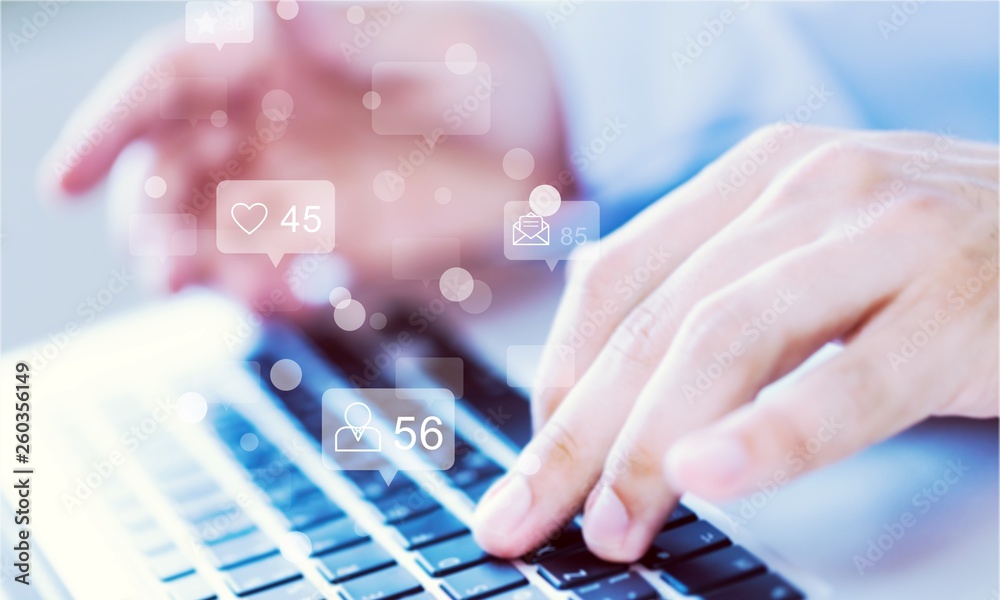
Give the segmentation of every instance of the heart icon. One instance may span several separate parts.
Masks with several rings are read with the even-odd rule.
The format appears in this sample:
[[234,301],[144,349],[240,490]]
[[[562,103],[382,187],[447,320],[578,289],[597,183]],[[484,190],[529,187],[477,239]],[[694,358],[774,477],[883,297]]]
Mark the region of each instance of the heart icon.
[[[244,203],[238,203],[233,205],[231,210],[231,214],[235,222],[245,233],[249,235],[253,233],[263,224],[267,217],[268,211],[266,205],[259,203],[255,203],[251,205]],[[257,223],[251,227],[243,223],[251,224]],[[255,217],[256,214],[260,214],[259,218]],[[239,209],[240,216],[236,213]]]

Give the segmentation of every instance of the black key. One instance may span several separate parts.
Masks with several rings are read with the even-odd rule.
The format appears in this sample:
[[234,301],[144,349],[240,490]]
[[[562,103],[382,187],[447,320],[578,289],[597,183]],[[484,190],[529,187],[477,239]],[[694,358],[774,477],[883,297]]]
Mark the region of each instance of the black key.
[[359,535],[360,530],[355,526],[355,522],[350,517],[345,517],[303,530],[304,534],[310,539],[312,549],[310,556],[318,555],[332,550],[341,548],[361,542],[369,538],[367,534]]
[[426,591],[412,596],[407,596],[405,600],[437,600],[437,597],[431,593]]
[[376,508],[380,511],[386,523],[392,524],[423,514],[440,507],[439,503],[435,500],[422,488],[416,487],[403,490],[386,497],[382,498],[375,503]]
[[245,511],[238,510],[234,512],[224,513],[205,519],[194,524],[199,534],[206,543],[214,543],[249,532],[255,528],[254,523]]
[[669,564],[703,553],[730,545],[730,540],[719,530],[705,521],[696,522],[665,531],[657,535],[643,561],[647,566],[657,569]]
[[241,596],[301,577],[299,570],[291,563],[279,555],[273,555],[226,571],[227,584],[237,596]]
[[601,559],[595,556],[588,551],[579,551],[572,553],[548,559],[542,563],[539,570],[540,574],[558,589],[568,589],[580,586],[601,579],[606,578],[628,569],[628,564],[612,563]]
[[491,597],[490,600],[545,600],[547,597],[540,589],[534,586],[527,586],[518,588],[512,591],[507,592],[500,595]]
[[705,600],[804,600],[805,596],[785,580],[773,573],[758,576],[722,589],[705,596]]
[[397,534],[404,547],[409,550],[417,548],[467,532],[468,530],[464,524],[449,513],[442,510],[437,510],[430,513],[420,516],[396,525]]
[[319,494],[301,498],[293,499],[290,507],[283,512],[290,522],[292,529],[301,529],[313,525],[331,520],[344,514],[342,510],[323,495]]
[[422,548],[418,552],[417,561],[424,570],[432,576],[439,577],[485,561],[489,558],[489,555],[476,545],[471,535],[465,535]]
[[491,476],[502,474],[502,469],[485,455],[477,451],[466,443],[459,440],[456,444],[455,453],[455,465],[445,473],[456,487],[465,487]]
[[374,501],[415,485],[410,479],[399,473],[395,476],[390,484],[386,484],[380,473],[375,470],[370,471],[346,471],[345,474],[359,488],[366,499]]
[[446,593],[455,600],[473,600],[485,597],[526,584],[526,580],[520,572],[508,563],[496,561],[492,561],[445,577],[442,586]]
[[166,584],[170,597],[174,600],[214,600],[217,596],[208,583],[201,575],[196,573],[181,578],[175,579]]
[[678,526],[695,521],[697,517],[694,512],[682,504],[678,504],[668,517],[664,527],[666,529]]
[[312,584],[304,579],[298,579],[285,584],[256,593],[249,597],[252,600],[324,600],[325,596]]
[[345,600],[392,600],[423,590],[416,578],[401,567],[397,565],[342,583],[343,590],[342,595]]
[[207,547],[207,552],[212,560],[216,567],[223,568],[233,566],[252,559],[277,553],[278,549],[271,540],[258,530],[254,530],[247,534],[224,541]]
[[626,572],[598,582],[574,590],[581,600],[651,600],[661,598],[655,590],[647,581],[634,572]]
[[730,546],[714,552],[668,565],[662,577],[666,582],[685,595],[698,595],[724,585],[767,571],[765,565],[741,546]]
[[330,582],[338,582],[365,574],[391,565],[395,562],[386,550],[374,542],[368,542],[361,545],[345,549],[319,557],[319,570]]
[[158,553],[148,557],[148,563],[151,569],[158,578],[165,581],[193,572],[193,566],[175,545],[171,545],[169,548]]
[[526,554],[522,559],[529,564],[535,564],[553,557],[580,549],[584,544],[581,528],[575,523],[571,522],[567,527],[554,537],[538,548]]

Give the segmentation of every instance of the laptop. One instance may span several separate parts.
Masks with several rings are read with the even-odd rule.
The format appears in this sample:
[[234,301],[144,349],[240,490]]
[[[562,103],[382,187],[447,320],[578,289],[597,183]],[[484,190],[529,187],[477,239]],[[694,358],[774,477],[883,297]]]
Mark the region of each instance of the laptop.
[[[763,600],[845,597],[830,580],[776,553],[737,518],[739,506],[720,508],[685,495],[643,559],[633,565],[599,561],[585,549],[577,521],[554,528],[544,545],[515,561],[486,556],[468,532],[474,504],[513,461],[531,434],[528,403],[518,379],[498,368],[480,337],[498,338],[497,330],[473,332],[447,316],[422,320],[419,306],[388,307],[385,327],[345,332],[326,319],[297,325],[264,318],[206,292],[195,292],[106,323],[60,347],[51,340],[3,356],[3,373],[24,373],[32,426],[25,462],[4,464],[29,491],[25,505],[16,486],[4,486],[3,591],[10,598],[316,599],[371,600],[401,598],[532,600],[537,598]],[[27,526],[10,526],[19,513],[31,517]]]

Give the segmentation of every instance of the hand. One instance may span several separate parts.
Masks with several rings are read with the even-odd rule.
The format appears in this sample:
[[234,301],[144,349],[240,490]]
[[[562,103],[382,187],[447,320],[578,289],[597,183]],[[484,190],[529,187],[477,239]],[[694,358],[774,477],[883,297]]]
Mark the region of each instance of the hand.
[[[998,148],[934,134],[899,132],[853,132],[782,125],[757,132],[603,242],[600,259],[572,272],[540,369],[533,406],[536,434],[513,470],[489,491],[477,509],[476,539],[487,551],[515,557],[537,546],[584,505],[583,530],[588,547],[598,556],[615,562],[639,559],[684,490],[717,501],[747,492],[783,471],[800,474],[836,461],[932,415],[997,416],[997,300]],[[832,340],[844,344],[840,354],[753,403],[757,394]],[[576,384],[569,391],[551,386],[572,367]],[[789,456],[798,457],[800,470],[789,469]]]
[[[366,4],[367,20],[360,28],[347,20],[348,5],[299,4],[299,14],[289,22],[273,17],[273,3],[257,5],[255,40],[250,44],[191,45],[178,38],[182,26],[149,38],[127,54],[128,58],[102,82],[69,123],[41,169],[50,189],[63,195],[79,195],[99,182],[132,142],[142,142],[147,151],[125,153],[144,160],[128,163],[129,183],[112,211],[117,231],[126,233],[130,216],[141,212],[195,214],[199,231],[197,255],[169,258],[161,283],[172,291],[192,283],[212,285],[249,300],[284,288],[288,257],[275,269],[264,255],[220,255],[214,241],[215,185],[222,179],[328,179],[336,185],[337,253],[351,261],[355,274],[375,281],[390,279],[392,241],[397,236],[462,237],[463,266],[500,253],[496,224],[501,222],[504,201],[527,197],[533,186],[556,177],[565,166],[560,108],[544,51],[526,26],[505,12],[482,6],[405,5],[397,14]],[[372,87],[372,65],[381,61],[443,61],[449,48],[458,41],[471,44],[498,84],[490,96],[490,130],[485,135],[452,135],[454,121],[443,120],[440,98],[452,79],[401,75],[384,88],[382,101],[406,108],[385,118],[408,123],[430,136],[439,127],[447,137],[429,145],[417,135],[375,135],[370,111],[361,100]],[[220,123],[161,119],[162,103],[169,112],[204,109],[209,99],[197,89],[174,86],[168,96],[159,89],[161,82],[190,77],[223,77],[228,83],[227,111]],[[397,169],[404,159],[414,166],[402,197],[391,203],[378,198],[372,187],[380,171]],[[520,182],[507,177],[501,167],[505,153],[513,147],[526,147],[535,157],[534,175]],[[156,174],[166,181],[166,195],[153,199],[143,194],[143,181]],[[283,90],[289,99],[265,114],[262,102],[269,90]],[[449,188],[452,201],[444,205],[434,199],[440,187]],[[370,35],[381,9],[378,34]],[[72,155],[77,147],[84,151],[77,162]]]

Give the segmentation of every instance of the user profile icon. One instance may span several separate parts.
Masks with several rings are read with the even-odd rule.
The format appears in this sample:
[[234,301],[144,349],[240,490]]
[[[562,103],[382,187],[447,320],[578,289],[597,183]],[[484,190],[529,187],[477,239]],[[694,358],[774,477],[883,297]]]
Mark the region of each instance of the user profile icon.
[[377,428],[369,426],[372,419],[371,409],[364,402],[353,402],[345,408],[343,419],[344,425],[336,430],[334,452],[381,452],[381,433]]

